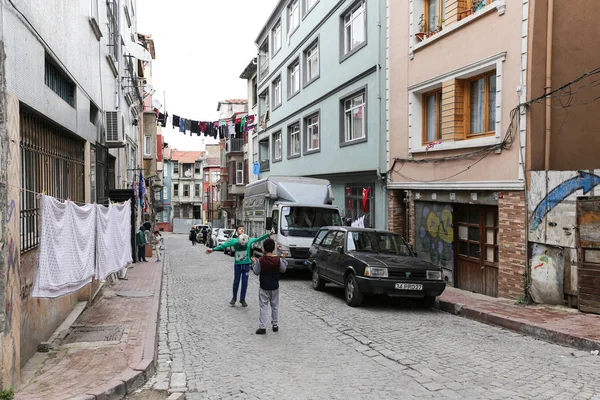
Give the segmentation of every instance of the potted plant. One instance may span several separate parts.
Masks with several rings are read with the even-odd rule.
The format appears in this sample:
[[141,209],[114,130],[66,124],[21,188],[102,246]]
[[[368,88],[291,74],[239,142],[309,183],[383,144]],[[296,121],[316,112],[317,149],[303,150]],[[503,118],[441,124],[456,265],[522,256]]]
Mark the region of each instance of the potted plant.
[[426,34],[425,29],[425,27],[424,14],[421,14],[420,18],[418,23],[419,31],[416,35],[417,39],[420,41],[424,40]]
[[474,13],[478,11],[486,5],[487,1],[488,0],[472,0],[471,9],[472,13]]

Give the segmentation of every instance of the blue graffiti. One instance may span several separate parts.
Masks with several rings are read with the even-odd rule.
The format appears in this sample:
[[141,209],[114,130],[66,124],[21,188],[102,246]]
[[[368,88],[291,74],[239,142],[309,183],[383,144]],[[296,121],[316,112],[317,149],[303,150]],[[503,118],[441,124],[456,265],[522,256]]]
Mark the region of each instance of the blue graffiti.
[[531,224],[533,230],[537,229],[546,215],[567,197],[577,191],[583,188],[583,194],[590,192],[592,188],[599,184],[600,184],[600,176],[599,176],[582,171],[578,171],[579,175],[562,183],[551,191],[548,194],[536,207],[532,215]]

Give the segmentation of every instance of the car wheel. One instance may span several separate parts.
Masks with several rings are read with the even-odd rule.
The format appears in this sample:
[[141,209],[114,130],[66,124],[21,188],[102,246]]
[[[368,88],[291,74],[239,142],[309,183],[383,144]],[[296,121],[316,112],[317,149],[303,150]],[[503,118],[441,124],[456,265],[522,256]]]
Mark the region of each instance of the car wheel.
[[318,268],[315,266],[314,268],[313,266],[312,277],[312,285],[314,290],[320,291],[324,290],[326,283],[320,276],[318,272]]
[[361,305],[363,301],[364,297],[363,293],[361,292],[356,280],[355,274],[350,273],[346,278],[345,285],[345,297],[346,301],[349,306],[354,307]]
[[427,309],[432,308],[435,304],[435,296],[425,296],[425,297],[418,300],[418,305],[420,308],[424,308]]

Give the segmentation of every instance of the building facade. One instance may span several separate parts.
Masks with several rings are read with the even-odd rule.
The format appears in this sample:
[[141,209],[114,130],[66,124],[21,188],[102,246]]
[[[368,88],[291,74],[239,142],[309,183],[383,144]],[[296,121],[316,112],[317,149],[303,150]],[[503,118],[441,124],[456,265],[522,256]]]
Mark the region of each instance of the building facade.
[[492,296],[522,298],[525,294],[526,269],[525,152],[525,116],[520,105],[526,100],[527,48],[521,45],[529,36],[526,22],[528,2],[441,0],[410,0],[405,2],[389,2],[389,87],[387,92],[389,129],[389,228],[405,234],[420,257],[441,266],[447,281],[459,288]]
[[170,157],[169,164],[171,168],[169,172],[171,184],[170,199],[172,213],[172,218],[183,219],[191,219],[200,220],[202,217],[202,209],[204,193],[203,190],[203,172],[204,152],[196,151],[181,151],[174,149],[170,152]]
[[[258,135],[255,134],[257,122],[255,120],[245,133],[245,137],[246,141],[244,155],[245,170],[248,178],[246,184],[252,183],[257,180],[259,175],[256,171],[254,164],[256,163],[259,171],[260,163],[258,155]],[[247,84],[247,89],[248,115],[255,119],[258,114],[258,96],[257,81],[258,77],[257,72],[257,58],[253,58],[240,75],[240,79],[246,80]]]
[[210,144],[206,146],[206,154],[203,171],[204,175],[203,181],[204,189],[204,201],[203,208],[204,212],[203,217],[204,224],[216,227],[220,227],[219,207],[220,207],[220,189],[221,163],[221,159],[220,155],[221,151],[221,144]]
[[258,144],[257,156],[260,162],[260,179],[272,175],[287,175],[325,178],[331,182],[337,205],[345,217],[354,220],[364,216],[365,226],[384,228],[387,215],[387,199],[381,177],[385,178],[385,77],[383,69],[385,63],[386,1],[380,0],[339,1],[329,0],[282,0],[277,5],[255,41],[259,50],[257,94],[259,123],[257,131],[250,140]]

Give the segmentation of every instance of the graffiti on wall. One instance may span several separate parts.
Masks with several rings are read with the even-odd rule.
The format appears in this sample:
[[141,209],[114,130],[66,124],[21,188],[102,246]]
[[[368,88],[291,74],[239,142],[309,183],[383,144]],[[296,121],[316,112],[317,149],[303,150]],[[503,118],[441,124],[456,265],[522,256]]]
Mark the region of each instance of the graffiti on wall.
[[577,196],[587,195],[600,194],[600,169],[592,172],[578,171],[536,171],[531,173],[528,205],[530,216],[529,223],[530,241],[551,245],[571,248],[575,248],[576,208],[576,200]]
[[453,209],[451,204],[415,202],[416,250],[419,257],[443,268],[451,272],[446,274],[449,281],[452,281],[452,276],[454,257],[453,244],[454,240],[453,217]]

